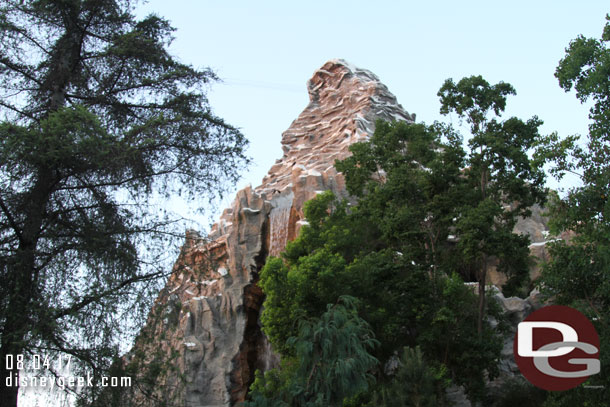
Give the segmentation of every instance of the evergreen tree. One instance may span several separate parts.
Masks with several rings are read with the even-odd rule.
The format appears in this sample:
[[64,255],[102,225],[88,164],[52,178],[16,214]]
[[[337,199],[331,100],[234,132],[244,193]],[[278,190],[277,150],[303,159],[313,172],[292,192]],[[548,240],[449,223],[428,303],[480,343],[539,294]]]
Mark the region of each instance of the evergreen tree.
[[437,388],[436,383],[438,380],[437,376],[428,365],[419,346],[414,349],[405,347],[402,355],[398,362],[398,366],[389,385],[382,387],[379,391],[374,394],[373,402],[369,405],[379,407],[435,407],[439,405],[437,398]]
[[294,346],[297,363],[295,368],[283,377],[274,376],[275,371],[258,380],[253,387],[252,402],[245,405],[253,407],[275,406],[314,407],[343,407],[343,400],[366,390],[372,377],[369,373],[379,362],[368,352],[378,344],[367,322],[358,316],[355,297],[341,296],[336,304],[328,304],[327,309],[319,318],[305,319],[300,322],[298,335],[288,340]]
[[6,355],[58,352],[72,355],[98,374],[117,353],[118,343],[127,313],[133,319],[146,296],[140,291],[163,274],[154,268],[156,261],[138,250],[146,245],[150,252],[166,247],[166,239],[171,237],[171,219],[156,218],[146,203],[153,195],[185,192],[192,198],[214,195],[225,183],[236,180],[238,167],[246,161],[243,152],[246,142],[242,134],[212,113],[205,97],[205,85],[216,78],[209,69],[199,70],[176,61],[167,51],[173,29],[166,20],[154,15],[136,21],[130,0],[32,0],[0,2],[0,256],[0,352],[2,405],[16,406],[17,387],[6,387]]

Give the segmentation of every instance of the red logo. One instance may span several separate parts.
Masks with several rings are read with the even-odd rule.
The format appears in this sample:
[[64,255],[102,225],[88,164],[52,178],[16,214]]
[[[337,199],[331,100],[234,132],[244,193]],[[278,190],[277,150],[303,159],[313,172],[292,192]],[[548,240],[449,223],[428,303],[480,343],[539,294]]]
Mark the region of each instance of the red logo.
[[522,322],[518,326],[514,341],[514,357],[521,372],[531,383],[540,388],[551,391],[564,391],[575,387],[586,381],[588,377],[600,372],[599,353],[599,337],[592,323],[580,312],[570,307],[553,305],[542,308],[532,313]]

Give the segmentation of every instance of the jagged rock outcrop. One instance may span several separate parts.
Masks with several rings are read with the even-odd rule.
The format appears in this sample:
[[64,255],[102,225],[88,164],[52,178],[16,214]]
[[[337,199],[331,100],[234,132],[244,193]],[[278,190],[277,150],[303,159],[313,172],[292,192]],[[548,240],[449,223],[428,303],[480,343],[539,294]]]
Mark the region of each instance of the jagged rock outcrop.
[[[258,274],[268,255],[279,255],[287,241],[297,237],[299,229],[306,221],[303,216],[303,204],[321,191],[331,190],[340,197],[347,197],[343,176],[334,169],[335,160],[344,158],[349,154],[348,147],[353,143],[367,139],[373,132],[376,118],[414,122],[415,116],[407,113],[388,90],[372,72],[354,67],[342,60],[332,60],[323,65],[307,83],[310,101],[307,107],[282,135],[283,155],[271,168],[259,187],[239,190],[232,206],[224,211],[206,238],[189,230],[171,276],[156,301],[147,323],[128,358],[141,358],[143,382],[148,381],[150,394],[164,403],[181,406],[202,407],[234,406],[243,401],[256,369],[267,370],[279,363],[260,327],[259,318],[264,295],[257,285]],[[531,236],[534,247],[543,249],[545,223],[538,210],[535,217],[518,225],[518,230]],[[502,276],[490,269],[491,282],[501,283]]]
[[414,122],[414,116],[408,114],[375,75],[369,71],[357,68],[341,60],[332,60],[323,65],[307,83],[311,103],[282,135],[283,156],[271,168],[260,186],[239,191],[231,208],[225,210],[206,239],[190,230],[166,287],[160,293],[145,329],[134,348],[141,355],[147,355],[144,364],[154,364],[162,360],[174,367],[173,371],[161,371],[155,378],[163,392],[155,396],[185,406],[233,406],[243,401],[256,369],[266,370],[276,364],[277,360],[260,329],[259,317],[263,296],[257,284],[258,274],[268,255],[278,255],[288,240],[294,238],[303,222],[303,204],[318,193],[329,189],[340,196],[347,196],[343,178],[334,168],[334,160],[346,158],[350,144],[367,139],[373,132],[376,118]]

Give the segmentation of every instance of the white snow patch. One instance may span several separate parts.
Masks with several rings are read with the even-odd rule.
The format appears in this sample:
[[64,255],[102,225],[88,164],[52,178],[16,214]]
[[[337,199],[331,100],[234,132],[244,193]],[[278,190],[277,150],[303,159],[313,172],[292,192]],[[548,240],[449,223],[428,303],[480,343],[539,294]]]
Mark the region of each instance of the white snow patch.
[[228,274],[228,272],[226,268],[222,267],[221,267],[216,271],[222,276],[224,276]]
[[553,239],[549,240],[541,242],[537,242],[530,244],[529,248],[530,247],[538,247],[546,245],[548,243],[549,243],[553,242],[558,241],[563,239]]

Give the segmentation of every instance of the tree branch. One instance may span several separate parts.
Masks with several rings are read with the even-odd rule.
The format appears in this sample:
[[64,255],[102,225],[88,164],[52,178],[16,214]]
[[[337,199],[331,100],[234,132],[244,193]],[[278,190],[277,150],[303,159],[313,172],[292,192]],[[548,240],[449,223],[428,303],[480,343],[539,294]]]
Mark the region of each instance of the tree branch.
[[52,320],[57,320],[80,310],[88,305],[116,292],[125,287],[136,282],[150,280],[163,274],[162,270],[157,272],[133,277],[123,281],[117,286],[104,291],[95,295],[85,296],[83,300],[73,305],[58,312],[52,316]]
[[20,243],[24,244],[24,240],[22,236],[22,232],[18,226],[16,222],[5,203],[1,196],[0,197],[0,207],[5,215],[6,215],[8,220],[11,227],[14,231],[18,238]]

